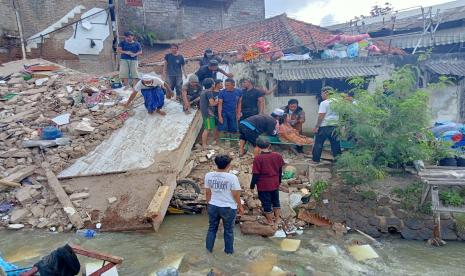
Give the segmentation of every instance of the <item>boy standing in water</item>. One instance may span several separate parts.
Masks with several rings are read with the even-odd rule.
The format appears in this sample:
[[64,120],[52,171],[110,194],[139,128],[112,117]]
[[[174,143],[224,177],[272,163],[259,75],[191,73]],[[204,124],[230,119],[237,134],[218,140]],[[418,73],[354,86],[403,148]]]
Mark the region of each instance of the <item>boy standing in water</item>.
[[256,145],[260,150],[260,154],[254,157],[253,166],[252,170],[253,174],[252,180],[250,186],[252,190],[257,186],[259,199],[261,202],[267,224],[271,225],[280,223],[280,217],[281,213],[280,209],[279,190],[280,182],[281,184],[282,169],[285,164],[283,157],[278,153],[271,151],[271,145],[268,141],[258,138],[256,141]]
[[229,170],[232,159],[229,155],[217,155],[214,160],[217,167],[216,172],[210,172],[205,175],[205,180],[206,198],[208,205],[209,226],[206,239],[206,248],[211,253],[213,249],[220,220],[223,220],[224,232],[224,240],[225,246],[224,250],[226,254],[233,254],[234,250],[233,246],[234,242],[234,226],[236,213],[242,214],[244,210],[242,206],[240,197],[241,189],[237,176],[228,172]]

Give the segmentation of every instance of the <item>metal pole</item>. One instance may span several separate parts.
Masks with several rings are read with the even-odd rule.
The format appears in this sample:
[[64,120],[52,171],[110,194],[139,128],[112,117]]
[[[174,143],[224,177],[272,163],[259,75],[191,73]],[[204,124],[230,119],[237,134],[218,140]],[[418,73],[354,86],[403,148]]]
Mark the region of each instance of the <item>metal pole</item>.
[[26,59],[26,55],[24,38],[22,26],[18,9],[17,4],[15,0],[13,0],[13,7],[14,7],[17,24],[20,37],[21,44],[22,58],[24,60]]

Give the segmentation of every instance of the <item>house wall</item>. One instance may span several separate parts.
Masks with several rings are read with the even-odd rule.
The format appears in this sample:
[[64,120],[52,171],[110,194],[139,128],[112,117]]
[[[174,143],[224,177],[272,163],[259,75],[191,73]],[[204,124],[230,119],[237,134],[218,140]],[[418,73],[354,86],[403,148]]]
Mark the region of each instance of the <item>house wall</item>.
[[178,7],[178,0],[144,0],[144,7],[131,7],[126,5],[124,0],[119,0],[120,26],[121,30],[138,29],[143,29],[144,27],[148,30],[155,32],[159,40],[164,40],[189,37],[197,33],[204,32],[211,30],[217,30],[261,20],[265,19],[265,7],[264,0],[234,0],[227,12],[224,8],[223,2],[204,0],[184,0],[182,5]]
[[456,122],[460,120],[460,109],[461,109],[459,105],[461,92],[463,93],[463,86],[457,85],[453,85],[455,86],[450,86],[443,89],[435,90],[426,90],[430,96],[429,103],[433,122],[440,120],[452,121]]
[[[27,58],[35,58],[40,57],[71,68],[77,70],[89,73],[99,73],[111,71],[115,69],[112,59],[112,36],[107,37],[104,43],[104,48],[98,56],[94,55],[75,55],[70,53],[64,49],[65,40],[69,39],[73,34],[74,27],[70,26],[52,34],[44,40],[41,51],[40,46],[27,53]],[[59,20],[78,5],[82,5],[86,8],[72,18],[69,18],[67,22],[71,22],[79,19],[83,13],[95,7],[104,8],[108,8],[108,0],[98,0],[94,1],[88,0],[36,0],[32,1],[26,0],[16,0],[19,5],[19,11],[23,28],[24,35],[26,39],[42,31]],[[14,12],[11,0],[0,0],[2,7],[0,10],[0,32],[17,32],[16,19],[12,21],[16,24],[12,24],[10,16],[4,15],[5,11],[14,15]],[[20,58],[20,48],[17,46],[9,48],[4,54],[0,53],[0,61],[6,61]]]
[[465,123],[465,79],[462,79],[459,83],[459,90],[460,92],[459,103],[460,109],[459,107],[460,117],[460,121],[463,123]]

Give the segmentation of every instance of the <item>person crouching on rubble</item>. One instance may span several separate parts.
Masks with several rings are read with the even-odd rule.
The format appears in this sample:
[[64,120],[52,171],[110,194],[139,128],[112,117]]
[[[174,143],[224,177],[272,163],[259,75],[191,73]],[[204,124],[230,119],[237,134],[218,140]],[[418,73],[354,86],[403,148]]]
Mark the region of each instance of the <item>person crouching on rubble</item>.
[[234,228],[236,213],[243,214],[244,210],[242,206],[240,197],[241,191],[241,187],[237,176],[228,172],[231,166],[232,158],[228,155],[222,154],[215,157],[214,161],[217,167],[217,171],[207,173],[204,180],[206,192],[206,200],[208,204],[207,211],[208,209],[209,226],[206,238],[206,249],[211,253],[213,249],[220,220],[223,220],[224,232],[224,241],[225,245],[224,252],[227,254],[233,254],[234,250],[233,246],[234,242]]
[[267,141],[259,138],[255,141],[257,146],[260,150],[260,154],[254,157],[252,172],[253,174],[250,186],[251,191],[257,186],[259,200],[261,201],[262,206],[266,220],[264,223],[271,225],[279,225],[281,221],[280,214],[279,186],[281,185],[282,170],[285,163],[281,154],[271,151],[271,144]]
[[169,86],[169,84],[163,81],[159,76],[147,75],[143,75],[142,79],[135,85],[134,90],[131,94],[127,102],[124,106],[127,108],[135,97],[139,91],[144,98],[144,104],[149,114],[153,114],[155,112],[161,115],[166,115],[165,111],[161,110],[164,105],[165,90],[168,91],[167,96],[168,100],[172,97],[173,93]]

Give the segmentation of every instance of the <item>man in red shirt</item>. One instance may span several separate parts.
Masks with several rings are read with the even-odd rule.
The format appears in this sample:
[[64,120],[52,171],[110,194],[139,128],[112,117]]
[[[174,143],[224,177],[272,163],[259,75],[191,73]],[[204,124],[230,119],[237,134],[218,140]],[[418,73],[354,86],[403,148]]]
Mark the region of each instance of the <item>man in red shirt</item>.
[[278,153],[271,151],[271,146],[269,142],[262,139],[258,138],[256,142],[257,147],[261,150],[260,154],[254,157],[253,168],[253,175],[250,187],[253,190],[257,185],[258,195],[264,211],[267,223],[273,226],[273,219],[275,219],[276,224],[280,224],[280,213],[279,186],[281,182],[282,170],[285,163],[282,156]]

